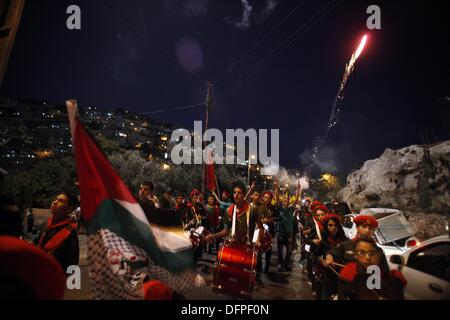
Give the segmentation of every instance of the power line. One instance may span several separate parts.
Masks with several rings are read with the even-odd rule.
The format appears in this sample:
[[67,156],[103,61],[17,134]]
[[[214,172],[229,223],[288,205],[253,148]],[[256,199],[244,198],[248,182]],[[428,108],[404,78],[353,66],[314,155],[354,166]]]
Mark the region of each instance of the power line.
[[329,3],[324,6],[305,23],[298,28],[290,35],[278,46],[270,52],[236,81],[225,90],[217,99],[222,101],[227,96],[229,92],[233,90],[237,87],[239,83],[249,76],[253,71],[264,66],[272,60],[276,56],[288,47],[302,35],[307,31],[317,22],[323,17],[327,15],[335,9],[340,0]]
[[207,103],[201,103],[197,104],[184,106],[173,107],[159,110],[156,111],[144,112],[139,113],[145,115],[151,114],[167,112],[172,111],[187,109],[193,108],[205,105]]
[[[304,4],[306,0],[304,0],[299,2],[296,7],[292,9],[286,17],[285,17],[279,22],[269,31],[255,44],[248,50],[243,54],[235,64],[236,65],[237,65],[242,61],[252,52],[273,32],[296,11],[300,6]],[[226,69],[220,76],[216,78],[213,83],[216,84],[222,79],[224,75],[228,73],[231,69]]]

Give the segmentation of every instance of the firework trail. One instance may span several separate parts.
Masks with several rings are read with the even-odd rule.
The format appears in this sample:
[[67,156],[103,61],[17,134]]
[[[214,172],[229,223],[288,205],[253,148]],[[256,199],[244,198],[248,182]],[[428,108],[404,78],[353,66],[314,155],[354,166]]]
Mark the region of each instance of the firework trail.
[[334,100],[325,133],[322,137],[318,136],[314,143],[312,158],[311,164],[307,166],[304,172],[304,175],[309,177],[311,169],[318,160],[320,150],[327,138],[331,129],[336,126],[338,122],[338,118],[344,98],[344,93],[345,89],[348,79],[353,71],[355,66],[356,61],[361,54],[367,42],[367,35],[364,35],[357,49],[353,54],[349,62],[347,63],[341,83],[340,83],[338,92]]

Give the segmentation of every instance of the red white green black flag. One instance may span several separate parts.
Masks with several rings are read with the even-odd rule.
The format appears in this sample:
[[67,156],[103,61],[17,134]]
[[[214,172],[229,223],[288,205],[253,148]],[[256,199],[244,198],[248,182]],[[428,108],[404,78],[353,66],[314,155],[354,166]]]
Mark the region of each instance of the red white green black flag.
[[205,280],[194,271],[193,250],[188,237],[150,225],[141,207],[109,162],[92,137],[84,127],[78,117],[76,101],[67,101],[67,105],[76,163],[81,199],[81,212],[87,228],[88,256],[90,281],[96,299],[143,299],[142,284],[144,280],[155,279],[163,282],[177,292],[182,294],[189,290],[202,286]]

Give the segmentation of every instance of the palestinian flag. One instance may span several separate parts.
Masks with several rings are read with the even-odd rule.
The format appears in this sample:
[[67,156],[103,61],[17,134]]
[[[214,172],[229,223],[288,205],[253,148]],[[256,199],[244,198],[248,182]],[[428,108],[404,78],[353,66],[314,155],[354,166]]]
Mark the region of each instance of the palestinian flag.
[[96,299],[144,299],[143,282],[149,280],[160,280],[180,294],[204,284],[203,278],[195,272],[192,246],[188,236],[168,231],[149,224],[141,207],[82,124],[78,117],[76,101],[67,101],[67,105],[74,148],[81,200],[81,210],[87,229],[88,260],[90,267],[89,274],[92,288]]

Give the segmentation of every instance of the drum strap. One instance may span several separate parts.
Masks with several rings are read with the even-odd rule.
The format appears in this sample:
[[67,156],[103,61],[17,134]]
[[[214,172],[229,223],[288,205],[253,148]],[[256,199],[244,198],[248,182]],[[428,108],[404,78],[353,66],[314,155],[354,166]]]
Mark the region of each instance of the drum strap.
[[[236,208],[237,207],[235,203],[234,206],[233,211],[232,226],[232,230],[231,234],[232,238],[235,236],[236,228],[236,221],[237,217]],[[249,226],[250,222],[250,205],[246,213],[247,231],[247,236],[249,240],[250,238]]]
[[322,240],[320,229],[316,220],[314,219],[313,219],[315,226],[316,232],[319,240]]
[[236,206],[235,204],[233,210],[232,227],[232,232],[231,236],[233,239],[235,235],[236,225]]
[[247,242],[251,243],[250,232],[249,224],[250,220],[250,216],[251,206],[248,207],[250,208],[248,208],[246,213],[247,223]]

